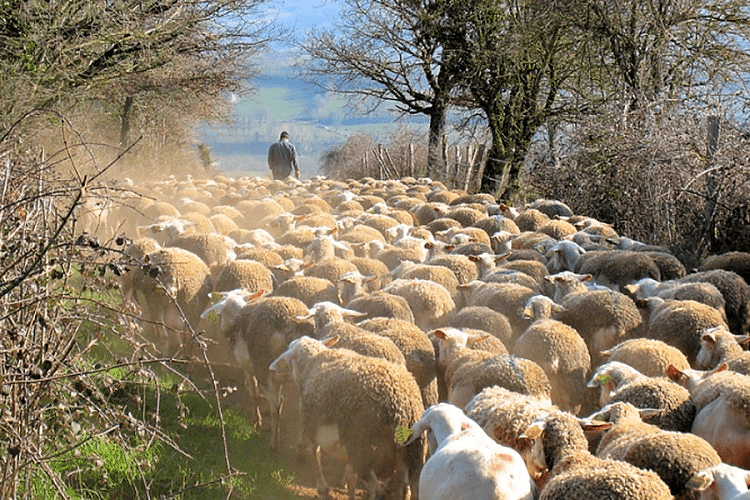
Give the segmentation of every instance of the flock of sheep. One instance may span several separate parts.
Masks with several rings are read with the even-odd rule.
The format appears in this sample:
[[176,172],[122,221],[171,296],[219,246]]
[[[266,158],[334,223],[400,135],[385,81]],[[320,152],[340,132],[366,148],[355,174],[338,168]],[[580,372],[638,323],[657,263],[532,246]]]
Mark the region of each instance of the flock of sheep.
[[120,279],[127,306],[138,308],[144,335],[163,351],[191,353],[200,342],[217,371],[241,369],[258,423],[270,430],[274,445],[303,446],[318,466],[320,496],[328,493],[330,463],[339,463],[352,500],[363,482],[371,498],[472,499],[560,498],[577,499],[750,498],[750,355],[743,348],[750,325],[750,257],[740,252],[711,257],[691,273],[664,248],[646,245],[617,234],[610,225],[574,213],[562,202],[541,199],[524,207],[507,207],[485,194],[468,194],[428,179],[330,181],[323,178],[281,181],[217,176],[212,179],[185,178],[153,182],[127,207],[98,212],[96,222],[132,236],[126,249],[130,271]]

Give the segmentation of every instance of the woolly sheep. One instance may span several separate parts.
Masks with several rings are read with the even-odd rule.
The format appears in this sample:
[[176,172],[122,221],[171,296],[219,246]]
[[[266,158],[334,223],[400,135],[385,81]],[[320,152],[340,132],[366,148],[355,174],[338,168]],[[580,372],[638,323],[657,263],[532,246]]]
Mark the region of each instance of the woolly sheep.
[[611,422],[613,426],[604,431],[596,451],[598,457],[624,461],[643,469],[655,471],[669,487],[673,495],[681,498],[688,492],[686,485],[694,474],[707,467],[722,463],[719,455],[707,441],[691,433],[666,431],[642,421],[637,408],[628,403],[617,402],[608,405],[597,412],[592,418],[601,421]]
[[600,353],[602,360],[622,362],[634,368],[644,375],[651,377],[666,377],[666,370],[670,364],[680,369],[690,368],[687,358],[680,350],[659,340],[644,338],[636,338],[624,341]]
[[541,198],[533,201],[528,207],[539,210],[551,218],[559,217],[562,218],[569,217],[574,214],[568,205],[558,200]]
[[359,311],[365,314],[365,318],[383,317],[400,319],[414,324],[414,316],[406,299],[398,295],[394,295],[380,290],[355,298],[347,304],[347,308]]
[[668,373],[670,378],[687,387],[695,401],[696,415],[690,431],[707,440],[716,450],[724,462],[746,469],[750,468],[750,416],[747,411],[750,406],[750,377],[726,370],[726,364],[711,371],[705,372],[690,369],[681,371],[671,366]]
[[233,328],[229,332],[229,344],[236,363],[245,373],[245,381],[251,396],[256,420],[259,426],[264,425],[261,410],[265,402],[270,410],[272,438],[272,444],[277,445],[279,441],[279,419],[281,415],[281,388],[269,378],[268,367],[271,362],[284,351],[291,341],[304,335],[313,335],[313,325],[310,320],[302,319],[308,312],[307,306],[300,300],[290,297],[280,297],[268,296],[255,298],[242,308]]
[[629,366],[616,361],[610,361],[597,368],[587,385],[592,388],[600,387],[599,405],[603,406],[616,402],[627,402],[640,409],[647,409],[658,410],[649,415],[648,422],[663,429],[688,433],[692,427],[696,412],[696,407],[689,391],[666,378],[656,378],[648,377]]
[[703,303],[716,309],[721,313],[725,315],[725,301],[721,292],[712,284],[705,282],[695,282],[683,283],[678,280],[658,281],[651,278],[644,278],[624,287],[626,293],[635,299],[643,299],[654,296],[667,300],[692,300]]
[[533,321],[521,336],[517,338],[511,352],[520,357],[534,361],[544,370],[550,380],[552,402],[563,410],[577,413],[584,402],[585,389],[588,375],[591,368],[590,356],[587,345],[577,331],[564,323],[551,319],[553,311],[561,307],[548,297],[541,295],[530,297],[524,309],[524,316]]
[[545,224],[549,222],[550,218],[542,212],[536,209],[530,208],[526,208],[518,214],[519,215],[513,219],[515,223],[521,232],[530,231],[536,231]]
[[707,329],[701,336],[701,347],[696,358],[696,364],[699,368],[712,369],[726,363],[729,369],[735,372],[745,375],[750,375],[750,352],[744,350],[740,342],[748,340],[744,336],[739,338],[735,336],[723,327]]
[[463,407],[482,389],[489,386],[496,385],[524,394],[546,398],[550,398],[551,388],[549,380],[543,369],[533,361],[507,354],[502,354],[472,363],[466,363],[456,369],[451,382],[448,386],[448,402]]
[[230,262],[217,269],[217,276],[213,284],[214,291],[227,291],[241,288],[253,292],[263,290],[269,292],[273,290],[274,285],[273,274],[266,266],[259,262],[251,260],[238,259]]
[[451,295],[442,285],[424,279],[396,279],[388,284],[383,288],[384,292],[400,296],[406,300],[414,316],[414,323],[425,331],[435,328],[442,324],[444,317],[455,309],[455,304]]
[[600,362],[600,352],[611,347],[635,334],[641,325],[642,321],[641,314],[633,300],[621,293],[613,290],[594,290],[568,294],[559,302],[562,307],[561,311],[555,313],[553,318],[569,325],[575,329],[587,343],[593,366]]
[[561,240],[576,233],[577,229],[567,221],[558,219],[553,219],[548,222],[538,227],[537,231],[550,236],[556,240]]
[[428,280],[443,286],[450,294],[454,301],[457,293],[458,281],[454,273],[445,267],[434,265],[404,261],[390,273],[395,279],[403,279],[408,280],[413,279]]
[[613,250],[602,254],[602,259],[588,260],[583,264],[580,258],[576,271],[582,274],[592,274],[596,283],[604,285],[621,292],[627,284],[637,281],[643,278],[661,279],[661,275],[658,267],[650,257],[644,253],[631,251]]
[[424,500],[445,500],[469,497],[482,500],[519,499],[532,500],[536,498],[537,488],[527,471],[523,459],[514,449],[495,443],[473,420],[466,416],[460,408],[446,403],[441,403],[427,409],[419,420],[411,428],[413,433],[407,441],[407,445],[427,431],[430,441],[434,441],[434,448],[420,472],[419,487],[420,498]]
[[509,343],[512,338],[512,328],[506,316],[486,306],[467,306],[455,310],[445,318],[443,326],[447,327],[476,329],[486,331],[497,338],[504,343]]
[[438,265],[447,267],[455,274],[459,284],[466,284],[478,279],[478,270],[476,264],[470,260],[468,256],[462,255],[454,255],[449,254],[445,255],[436,255],[424,261],[431,265]]
[[697,500],[750,500],[750,491],[747,489],[750,484],[750,471],[724,463],[721,463],[704,469],[693,475],[687,486],[691,490],[698,492]]
[[641,247],[634,250],[644,253],[656,264],[659,269],[661,281],[680,279],[686,275],[686,270],[683,264],[673,255],[667,251],[649,250],[642,250],[646,247]]
[[[140,269],[132,269],[125,277],[133,291],[132,296],[135,302],[140,306],[148,334],[153,334],[155,340],[160,348],[171,351],[186,344],[185,330],[198,324],[200,314],[206,308],[211,287],[210,269],[198,256],[193,253],[178,247],[165,247],[148,254],[144,259],[144,266]],[[152,332],[150,325],[155,325]]]
[[354,324],[348,322],[343,318],[353,316],[358,319],[362,313],[344,308],[331,302],[319,302],[310,308],[305,318],[314,318],[314,337],[321,340],[329,338],[338,337],[335,348],[346,348],[363,355],[385,359],[394,363],[405,365],[405,359],[400,349],[389,339],[368,331]]
[[507,317],[513,332],[512,339],[514,340],[524,332],[530,322],[522,316],[523,308],[531,297],[537,294],[537,292],[524,286],[511,283],[487,283],[479,281],[475,281],[467,285],[459,286],[459,290],[465,294],[465,302],[467,306],[484,306],[501,313]]
[[420,388],[425,408],[438,403],[437,368],[434,347],[427,335],[415,325],[409,322],[399,319],[378,317],[365,320],[357,323],[359,327],[390,339],[399,349],[404,357],[407,369],[413,374]]
[[336,285],[326,279],[310,276],[295,276],[279,284],[275,290],[273,295],[291,297],[299,299],[309,307],[312,307],[315,303],[328,301],[335,303],[339,301],[339,293]]
[[574,271],[577,262],[581,255],[587,253],[584,249],[573,241],[564,240],[557,243],[548,250],[546,254],[547,260],[547,268],[550,274],[556,274],[565,271]]
[[[534,453],[536,467],[549,469],[549,477],[540,493],[539,500],[571,498],[586,500],[598,500],[604,498],[613,498],[633,500],[640,499],[659,499],[672,498],[669,488],[653,471],[646,471],[624,462],[596,457],[589,452],[588,445],[581,423],[571,414],[564,412],[554,412],[533,423],[522,435],[522,439],[528,439]],[[587,430],[595,430],[605,428],[612,425],[607,423],[582,425]]]
[[527,465],[529,474],[541,485],[544,480],[543,471],[535,468],[530,456],[531,452],[527,442],[519,438],[521,434],[537,419],[559,409],[547,399],[538,398],[522,394],[497,386],[491,386],[484,389],[471,399],[465,408],[466,415],[479,424],[487,434],[500,444],[511,447],[520,453]]
[[741,276],[746,282],[750,283],[750,253],[736,251],[732,251],[721,254],[708,256],[699,266],[699,271],[706,271],[710,270],[721,269],[734,272]]
[[394,429],[413,426],[424,412],[418,386],[406,368],[380,359],[366,357],[345,349],[328,349],[334,339],[325,343],[308,337],[303,337],[290,343],[289,347],[269,366],[278,381],[292,381],[300,388],[300,410],[303,438],[314,450],[319,473],[318,490],[321,495],[327,495],[328,484],[323,474],[320,452],[342,447],[353,472],[348,482],[350,498],[354,498],[357,477],[369,479],[368,489],[372,498],[381,488],[378,481],[389,482],[390,498],[405,498],[407,477],[415,495],[418,491],[417,477],[423,451],[420,440],[416,440],[405,447],[399,446],[394,438]]
[[693,366],[700,347],[700,339],[703,332],[708,328],[726,326],[723,315],[717,309],[695,301],[687,300],[670,300],[665,302],[650,315],[647,327],[647,336],[664,342],[677,348],[686,355],[689,363]]
[[714,285],[723,294],[725,301],[725,311],[729,328],[732,333],[739,335],[747,333],[750,329],[750,309],[747,305],[750,301],[750,287],[741,276],[734,272],[721,269],[715,269],[689,274],[679,280],[684,283],[699,281],[708,282]]

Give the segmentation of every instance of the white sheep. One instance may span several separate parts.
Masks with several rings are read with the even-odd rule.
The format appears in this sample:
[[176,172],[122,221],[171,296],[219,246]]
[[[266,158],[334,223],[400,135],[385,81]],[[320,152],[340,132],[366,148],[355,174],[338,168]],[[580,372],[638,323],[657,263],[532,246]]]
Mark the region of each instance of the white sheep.
[[698,493],[697,500],[750,500],[750,491],[747,489],[750,484],[750,471],[734,466],[725,463],[721,463],[704,469],[695,474],[687,484],[688,488]]
[[729,369],[738,373],[745,375],[750,375],[750,352],[744,350],[740,342],[748,339],[744,336],[738,337],[731,333],[724,327],[709,328],[701,335],[701,347],[696,358],[696,362],[697,366],[705,369],[712,369],[724,363],[728,365]]
[[414,491],[418,489],[417,474],[423,455],[421,440],[412,441],[408,446],[398,446],[393,432],[399,427],[409,427],[418,421],[424,410],[419,389],[413,377],[404,366],[380,359],[363,356],[347,349],[329,349],[337,338],[321,341],[304,336],[291,342],[286,350],[268,368],[278,382],[293,381],[299,388],[302,431],[304,441],[311,446],[318,466],[318,491],[327,496],[328,488],[321,461],[322,450],[344,459],[351,466],[348,476],[349,496],[353,500],[358,478],[367,479],[371,498],[382,491],[379,480],[388,481],[390,497],[404,499],[407,491],[407,479]]
[[428,440],[435,447],[422,468],[419,479],[419,492],[421,500],[459,500],[467,498],[487,500],[535,499],[537,491],[536,486],[527,471],[523,460],[517,451],[493,441],[478,424],[466,416],[460,408],[447,403],[441,403],[427,409],[419,420],[411,428],[413,433],[405,444],[410,444],[424,432],[428,432]]

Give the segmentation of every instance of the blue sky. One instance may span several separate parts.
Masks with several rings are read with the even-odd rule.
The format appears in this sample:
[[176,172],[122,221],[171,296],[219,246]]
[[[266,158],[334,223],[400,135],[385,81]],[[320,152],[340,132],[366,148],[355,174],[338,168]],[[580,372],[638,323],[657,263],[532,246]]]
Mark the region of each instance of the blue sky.
[[[200,128],[200,140],[211,148],[213,160],[218,163],[220,169],[233,175],[244,173],[252,175],[263,175],[267,173],[266,156],[268,145],[278,139],[280,130],[288,130],[301,158],[303,177],[318,174],[320,155],[325,151],[343,143],[349,135],[361,131],[376,135],[395,125],[395,115],[390,115],[384,110],[376,116],[363,117],[350,110],[344,98],[304,83],[297,76],[298,69],[293,66],[299,59],[299,49],[292,43],[275,43],[259,63],[263,74],[251,82],[255,89],[254,95],[235,99],[233,123]],[[341,9],[341,0],[276,0],[267,4],[268,17],[290,30],[299,41],[303,40],[307,32],[313,27],[328,28],[339,18]]]

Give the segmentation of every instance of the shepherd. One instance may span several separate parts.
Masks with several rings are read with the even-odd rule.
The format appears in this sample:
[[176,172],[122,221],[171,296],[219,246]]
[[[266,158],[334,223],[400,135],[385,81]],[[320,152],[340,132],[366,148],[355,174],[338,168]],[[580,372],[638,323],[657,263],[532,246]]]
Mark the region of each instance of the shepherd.
[[291,174],[293,168],[295,177],[299,180],[300,174],[300,170],[294,145],[289,140],[289,133],[283,130],[280,135],[280,139],[269,147],[268,154],[268,164],[274,179],[279,180],[286,180]]

